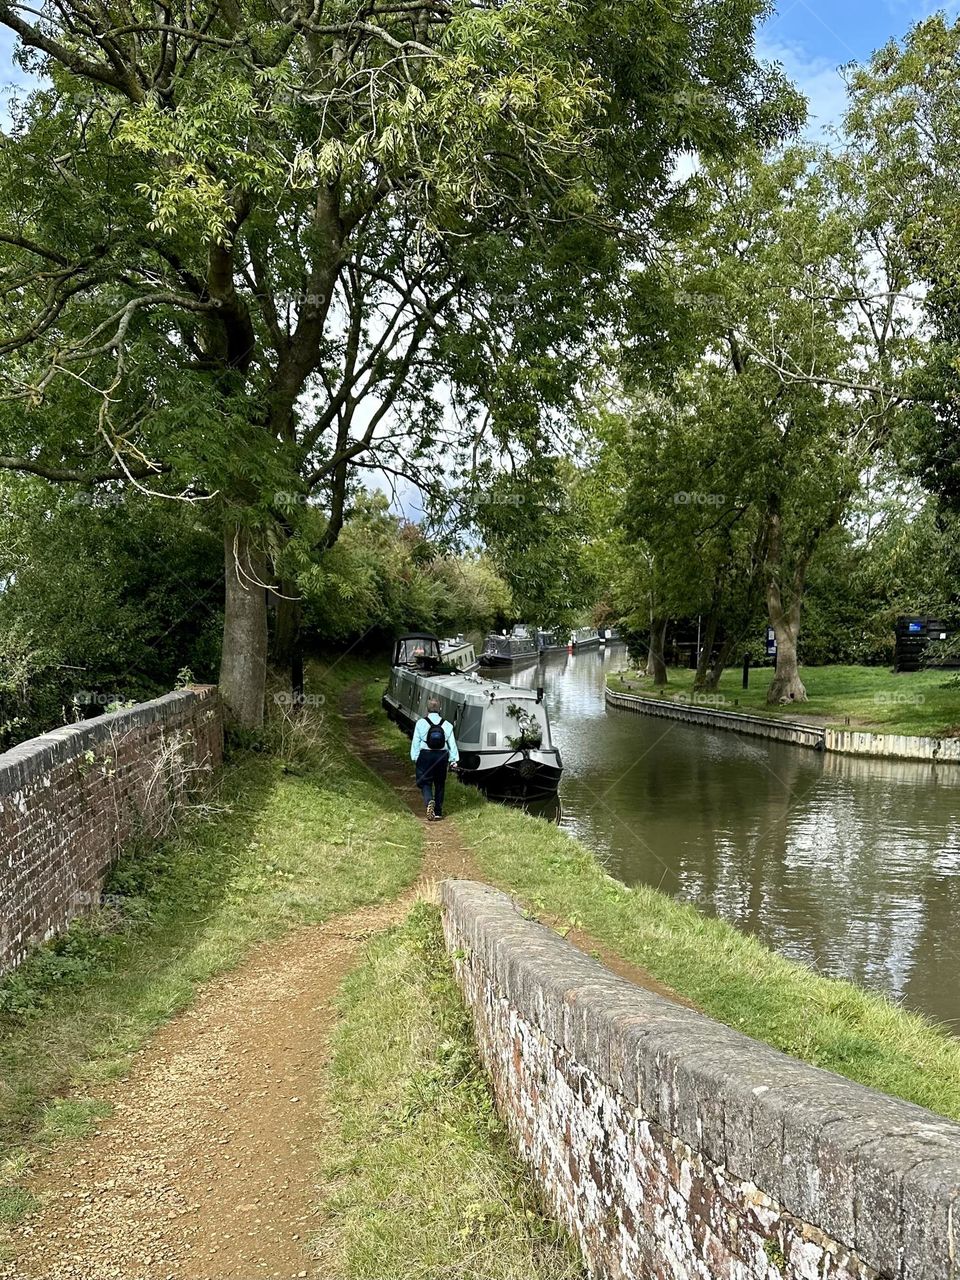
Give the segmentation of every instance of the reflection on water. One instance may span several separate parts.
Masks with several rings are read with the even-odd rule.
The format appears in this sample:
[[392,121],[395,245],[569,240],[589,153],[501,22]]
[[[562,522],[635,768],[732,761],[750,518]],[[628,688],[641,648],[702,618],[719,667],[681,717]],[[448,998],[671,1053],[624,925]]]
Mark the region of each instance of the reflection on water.
[[604,673],[626,665],[622,645],[607,652],[550,655],[542,665],[514,674],[513,680],[531,688],[545,682],[555,741],[563,754],[562,825],[596,851],[611,872],[629,883],[649,883],[755,933],[770,946],[829,975],[850,978],[960,1028],[960,767],[842,757],[604,708]]

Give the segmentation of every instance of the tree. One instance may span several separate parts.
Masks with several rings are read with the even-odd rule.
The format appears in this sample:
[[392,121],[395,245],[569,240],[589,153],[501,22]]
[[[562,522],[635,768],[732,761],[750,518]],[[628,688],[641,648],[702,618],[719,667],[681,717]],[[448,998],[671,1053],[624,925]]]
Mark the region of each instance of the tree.
[[492,478],[477,495],[467,499],[490,558],[509,587],[517,619],[547,629],[568,629],[580,622],[596,598],[597,586],[587,550],[592,530],[589,504],[582,493],[586,479],[567,460],[550,455]]
[[74,717],[74,708],[105,707],[111,701],[154,697],[170,689],[184,667],[200,682],[216,678],[224,606],[220,538],[206,518],[207,509],[181,504],[159,504],[123,491],[76,492],[54,491],[40,481],[0,484],[0,689],[0,746],[5,722],[10,736],[27,737]]
[[476,627],[485,628],[511,609],[509,590],[486,557],[475,553],[459,556],[448,554],[427,539],[421,529],[389,513],[387,497],[378,493],[358,498],[335,546],[320,562],[305,563],[294,585],[304,601],[305,629],[310,642],[323,646],[348,644],[375,650],[401,630],[426,629],[444,632]]
[[[759,568],[769,619],[778,639],[777,670],[768,694],[770,702],[803,701],[806,696],[798,666],[798,643],[807,573],[821,538],[839,525],[859,487],[863,471],[890,439],[899,404],[893,388],[912,351],[916,327],[904,293],[910,271],[899,241],[873,200],[873,187],[850,160],[805,148],[791,148],[779,156],[747,155],[734,169],[710,165],[699,180],[694,230],[677,244],[662,270],[668,295],[674,299],[673,346],[664,380],[670,404],[663,430],[698,442],[688,456],[698,472],[686,484],[695,499],[730,504],[716,524],[726,532],[755,520],[755,535],[739,538],[740,555]],[[680,579],[690,584],[702,571],[694,560]]]
[[[21,64],[46,79],[18,108],[0,166],[0,344],[9,399],[0,423],[0,465],[70,485],[126,484],[215,503],[225,548],[225,611],[221,683],[228,709],[245,726],[262,718],[267,640],[266,584],[276,586],[281,611],[296,608],[285,547],[299,539],[308,498],[326,513],[320,537],[293,553],[293,566],[336,545],[359,477],[371,469],[421,480],[438,457],[461,469],[510,444],[528,457],[543,450],[591,345],[591,325],[610,312],[621,263],[641,256],[678,208],[667,178],[679,150],[724,153],[745,133],[767,138],[797,117],[796,97],[749,53],[763,0],[683,0],[668,17],[633,0],[609,0],[584,10],[541,0],[452,5],[445,0],[316,6],[272,0],[221,0],[161,7],[135,2],[34,8],[0,3],[0,21],[19,37]],[[452,429],[438,389],[445,385],[470,430]]]
[[892,41],[851,74],[849,108],[844,124],[861,169],[884,202],[886,218],[899,239],[913,279],[920,287],[913,289],[914,307],[925,323],[927,343],[904,385],[910,404],[910,440],[913,468],[926,487],[954,510],[960,510],[960,221],[960,103],[957,96],[957,67],[960,56],[960,23],[950,23],[942,13],[918,23],[901,42]]

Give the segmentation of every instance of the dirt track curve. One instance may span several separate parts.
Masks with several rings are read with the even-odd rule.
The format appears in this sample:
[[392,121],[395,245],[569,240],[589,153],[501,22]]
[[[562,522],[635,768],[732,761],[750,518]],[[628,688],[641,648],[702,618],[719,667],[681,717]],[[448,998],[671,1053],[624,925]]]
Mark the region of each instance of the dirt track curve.
[[[314,1146],[328,1118],[324,1095],[334,995],[368,938],[404,918],[413,902],[444,877],[483,878],[452,824],[427,825],[424,863],[417,883],[401,897],[292,932],[255,949],[239,968],[206,984],[191,1008],[164,1025],[141,1051],[129,1076],[101,1091],[114,1110],[91,1139],[54,1150],[30,1185],[42,1206],[8,1234],[15,1261],[0,1264],[2,1280],[255,1280],[259,1277],[329,1277],[309,1247],[319,1228]],[[369,740],[358,694],[353,690],[342,706],[351,748],[379,776],[389,781],[419,813],[419,798],[401,761]],[[617,961],[582,933],[570,940],[603,956],[624,976],[662,991],[644,972]]]

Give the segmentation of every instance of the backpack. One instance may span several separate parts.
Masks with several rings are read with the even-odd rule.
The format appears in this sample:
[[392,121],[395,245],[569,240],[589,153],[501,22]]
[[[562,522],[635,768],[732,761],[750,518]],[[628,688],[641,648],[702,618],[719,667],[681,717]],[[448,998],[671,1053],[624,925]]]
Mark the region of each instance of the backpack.
[[427,717],[428,730],[426,734],[425,743],[429,750],[442,750],[446,748],[446,734],[442,722],[435,723]]

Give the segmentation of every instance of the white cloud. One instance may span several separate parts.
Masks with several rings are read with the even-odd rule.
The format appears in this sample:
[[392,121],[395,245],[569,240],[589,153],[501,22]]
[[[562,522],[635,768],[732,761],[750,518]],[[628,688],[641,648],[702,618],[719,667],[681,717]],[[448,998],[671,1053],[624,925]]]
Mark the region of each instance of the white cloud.
[[780,63],[788,76],[809,101],[809,115],[806,132],[811,139],[823,140],[829,127],[839,125],[846,105],[846,88],[840,67],[826,58],[813,56],[795,45],[775,38],[760,31],[757,41],[757,56],[763,60]]

